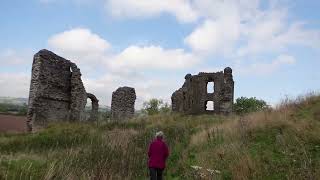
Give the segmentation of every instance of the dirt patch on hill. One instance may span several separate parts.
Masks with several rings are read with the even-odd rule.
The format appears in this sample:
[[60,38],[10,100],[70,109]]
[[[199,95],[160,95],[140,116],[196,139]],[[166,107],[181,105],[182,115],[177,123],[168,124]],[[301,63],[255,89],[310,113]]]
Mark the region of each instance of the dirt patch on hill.
[[6,115],[4,115],[0,114],[0,132],[25,132],[27,131],[26,122],[26,117],[22,116]]

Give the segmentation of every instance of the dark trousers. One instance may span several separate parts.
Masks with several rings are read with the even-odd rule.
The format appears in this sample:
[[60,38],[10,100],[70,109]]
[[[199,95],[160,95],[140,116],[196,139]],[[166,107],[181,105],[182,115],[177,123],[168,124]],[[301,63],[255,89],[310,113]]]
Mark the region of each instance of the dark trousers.
[[157,168],[153,168],[149,167],[150,175],[150,180],[162,180],[162,174],[164,169]]

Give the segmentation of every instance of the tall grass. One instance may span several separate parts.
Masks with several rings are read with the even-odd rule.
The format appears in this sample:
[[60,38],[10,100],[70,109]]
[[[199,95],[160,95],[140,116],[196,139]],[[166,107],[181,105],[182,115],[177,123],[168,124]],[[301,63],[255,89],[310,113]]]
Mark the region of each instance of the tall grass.
[[166,141],[170,148],[170,155],[165,173],[166,179],[317,179],[320,175],[320,121],[318,117],[320,113],[320,96],[314,95],[310,95],[294,100],[286,100],[275,109],[262,112],[253,113],[243,116],[185,116],[177,114],[169,114],[135,118],[127,122],[120,123],[112,122],[95,124],[79,123],[60,123],[51,125],[48,129],[32,134],[0,134],[0,179],[144,179],[148,178],[147,159],[147,152],[148,146],[156,131],[160,130],[164,131]]

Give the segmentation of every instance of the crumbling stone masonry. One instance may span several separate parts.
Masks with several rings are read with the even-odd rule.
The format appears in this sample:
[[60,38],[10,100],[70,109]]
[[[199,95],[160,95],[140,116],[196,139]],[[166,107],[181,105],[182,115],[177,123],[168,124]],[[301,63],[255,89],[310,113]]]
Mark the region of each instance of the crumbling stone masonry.
[[[179,112],[187,114],[198,114],[215,113],[228,114],[232,112],[233,101],[234,97],[234,83],[232,73],[232,68],[228,67],[224,69],[224,72],[208,73],[201,72],[197,75],[186,74],[185,81],[182,87],[178,90],[173,93],[171,97],[172,103],[172,110],[175,112]],[[209,82],[214,82],[213,92],[207,92],[207,87]],[[211,100],[212,110],[208,110],[209,101]]]
[[87,93],[87,96],[90,100],[91,98],[92,105],[91,103],[92,109],[90,115],[89,121],[97,121],[98,119],[98,115],[99,103],[98,105],[99,100],[92,94],[91,93]]
[[112,93],[111,113],[111,119],[116,120],[123,120],[128,119],[133,117],[135,109],[134,108],[136,97],[135,89],[130,87],[121,87]]
[[81,79],[81,73],[79,68],[77,68],[76,64],[70,62],[71,74],[70,84],[71,88],[70,93],[70,112],[71,110],[70,117],[70,121],[73,121],[84,120],[85,116],[85,112],[84,111],[87,100],[87,94],[84,86]]
[[78,121],[85,120],[85,116],[84,111],[86,103],[87,95],[81,79],[81,73],[79,68],[73,63],[47,50],[42,50],[37,53],[34,56],[32,68],[32,74],[29,95],[28,111],[27,120],[27,125],[29,130],[36,130],[47,126],[48,122],[63,121]]

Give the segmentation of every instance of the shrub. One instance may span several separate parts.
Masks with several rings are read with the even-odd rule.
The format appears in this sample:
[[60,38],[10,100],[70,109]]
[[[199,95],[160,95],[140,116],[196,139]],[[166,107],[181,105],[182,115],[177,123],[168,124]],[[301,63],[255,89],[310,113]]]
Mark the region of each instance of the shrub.
[[159,99],[157,99],[153,98],[148,101],[143,103],[143,110],[146,114],[151,115],[162,113],[166,113],[170,112],[171,108],[169,104],[168,103],[164,103],[163,100]]
[[260,111],[264,109],[268,108],[268,107],[267,103],[263,100],[256,99],[256,97],[251,97],[249,98],[245,97],[241,97],[236,99],[236,103],[234,105],[234,111],[238,114],[244,114],[252,112]]
[[26,103],[19,105],[21,104],[14,104],[4,103],[0,103],[0,112],[5,113],[14,113],[18,115],[26,115],[27,113],[27,104],[24,104]]

